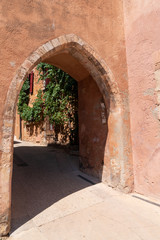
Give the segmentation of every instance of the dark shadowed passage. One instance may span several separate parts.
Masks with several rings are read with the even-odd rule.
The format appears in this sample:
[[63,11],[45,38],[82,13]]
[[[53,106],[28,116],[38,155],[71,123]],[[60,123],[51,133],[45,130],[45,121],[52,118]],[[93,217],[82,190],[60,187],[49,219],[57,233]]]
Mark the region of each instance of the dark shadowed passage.
[[[86,193],[80,194],[76,196],[76,191],[77,192],[94,184],[99,182],[98,179],[88,176],[79,171],[79,157],[72,151],[67,153],[65,150],[59,149],[52,147],[37,146],[30,143],[21,143],[17,141],[14,146],[14,162],[12,196],[12,227],[11,231],[12,233],[16,230],[23,228],[25,230],[34,227],[35,223],[41,225],[47,222],[52,221],[60,217],[67,215],[95,202],[94,198]],[[71,195],[75,192],[75,197],[71,199],[66,197]],[[79,202],[77,206],[77,201]]]

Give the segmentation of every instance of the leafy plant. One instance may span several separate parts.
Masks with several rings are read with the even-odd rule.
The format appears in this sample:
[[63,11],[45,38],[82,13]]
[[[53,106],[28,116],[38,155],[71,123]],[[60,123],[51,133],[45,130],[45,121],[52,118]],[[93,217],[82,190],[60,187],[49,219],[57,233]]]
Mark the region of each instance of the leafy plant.
[[22,112],[23,114],[23,109],[24,107],[26,108],[25,104],[26,105],[28,105],[30,99],[29,95],[30,83],[28,78],[27,78],[24,83],[21,90],[19,95],[18,102],[17,107],[18,105],[18,111],[21,117]]
[[43,93],[40,89],[35,100],[32,107],[28,106],[29,100],[29,79],[26,80],[19,95],[18,108],[19,113],[22,119],[27,122],[36,124],[40,123],[48,116],[49,120],[55,127],[55,131],[58,131],[66,137],[66,135],[69,136],[71,144],[78,144],[78,84],[73,78],[63,71],[52,65],[44,63],[37,64],[37,69],[39,72],[39,81],[49,81]]

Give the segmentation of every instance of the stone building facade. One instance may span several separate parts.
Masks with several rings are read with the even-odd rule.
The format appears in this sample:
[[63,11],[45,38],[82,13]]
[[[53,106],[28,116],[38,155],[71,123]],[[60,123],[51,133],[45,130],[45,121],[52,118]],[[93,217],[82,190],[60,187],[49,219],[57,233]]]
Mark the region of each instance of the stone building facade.
[[[82,165],[89,171],[97,175],[110,186],[125,192],[135,191],[139,193],[160,198],[160,129],[159,114],[160,50],[160,15],[159,0],[110,0],[88,1],[67,1],[61,0],[52,1],[48,0],[24,1],[13,0],[7,2],[2,0],[0,4],[0,23],[1,33],[0,40],[1,52],[0,59],[1,69],[0,92],[0,201],[0,232],[2,236],[9,232],[10,220],[12,170],[14,122],[17,98],[23,83],[27,76],[38,63],[43,61],[59,67],[70,74],[79,83],[79,100],[80,152],[82,156]],[[104,118],[104,105],[106,114]]]

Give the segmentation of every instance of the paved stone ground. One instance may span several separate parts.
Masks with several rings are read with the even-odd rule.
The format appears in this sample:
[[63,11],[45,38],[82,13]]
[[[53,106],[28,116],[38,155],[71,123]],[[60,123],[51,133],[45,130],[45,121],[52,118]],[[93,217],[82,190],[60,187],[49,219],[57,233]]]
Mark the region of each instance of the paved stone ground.
[[[12,218],[12,227],[10,240],[74,240],[153,240],[160,240],[160,207],[149,203],[129,195],[118,192],[97,181],[97,180],[78,171],[78,157],[67,154],[62,151],[54,149],[50,147],[37,146],[29,143],[15,143],[13,183]],[[87,181],[83,178],[87,178],[90,182]]]

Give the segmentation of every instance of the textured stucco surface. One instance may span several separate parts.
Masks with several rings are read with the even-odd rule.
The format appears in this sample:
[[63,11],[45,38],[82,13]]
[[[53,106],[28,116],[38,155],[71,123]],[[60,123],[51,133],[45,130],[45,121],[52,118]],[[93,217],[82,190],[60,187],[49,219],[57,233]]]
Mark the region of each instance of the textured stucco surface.
[[131,118],[131,128],[134,169],[135,192],[136,191],[146,195],[154,195],[160,198],[160,143],[160,125],[158,113],[159,113],[158,88],[157,90],[159,80],[155,78],[155,72],[160,61],[159,48],[160,50],[160,36],[159,32],[160,26],[160,8],[159,1],[153,0],[145,0],[141,1],[135,0],[131,1],[124,0],[125,26],[127,61],[129,81],[129,94]]
[[[1,72],[0,90],[1,97],[0,102],[3,107],[8,87],[16,71],[22,62],[27,58],[30,53],[48,40],[64,34],[73,33],[78,35],[92,46],[109,64],[115,76],[118,80],[121,88],[126,89],[126,73],[125,56],[123,26],[122,1],[115,0],[113,1],[107,1],[101,0],[95,3],[93,8],[93,2],[84,0],[80,1],[52,1],[48,0],[42,1],[27,1],[9,0],[6,5],[6,1],[2,0],[0,6],[1,20],[0,24],[1,34],[0,44],[1,50],[0,60],[1,68],[6,70]],[[4,109],[1,107],[1,114]],[[2,126],[2,121],[1,119],[0,126]]]
[[[26,75],[42,58],[48,60],[53,56],[52,52],[61,51],[68,46],[73,49],[67,49],[69,54],[82,61],[84,66],[92,72],[92,76],[97,83],[100,90],[105,100],[109,102],[108,133],[105,151],[105,161],[107,164],[104,169],[103,180],[107,182],[110,186],[116,187],[126,192],[131,191],[133,187],[132,164],[130,134],[130,125],[128,99],[128,90],[125,39],[124,35],[123,16],[123,4],[122,0],[101,0],[94,3],[90,0],[74,1],[67,2],[63,0],[57,1],[44,0],[46,1],[37,0],[33,1],[21,0],[6,1],[2,0],[0,4],[0,28],[1,32],[0,43],[1,52],[0,61],[2,71],[0,81],[0,102],[1,106],[0,111],[0,154],[1,158],[0,163],[1,171],[0,192],[1,196],[0,201],[0,234],[6,234],[9,230],[11,195],[12,160],[13,142],[13,110],[16,105],[16,99]],[[71,76],[76,74],[74,66],[69,68]],[[63,68],[68,67],[67,62],[63,61],[60,66]],[[69,63],[73,64],[71,57]],[[82,75],[86,77],[87,72]]]
[[87,167],[87,172],[91,173],[97,176],[101,179],[102,175],[102,170],[104,161],[105,147],[107,140],[108,127],[107,124],[107,109],[105,109],[103,116],[103,109],[101,105],[104,104],[104,100],[94,80],[90,76],[88,78],[78,83],[79,91],[78,90],[79,99],[79,141],[80,153],[82,165],[82,169]]

